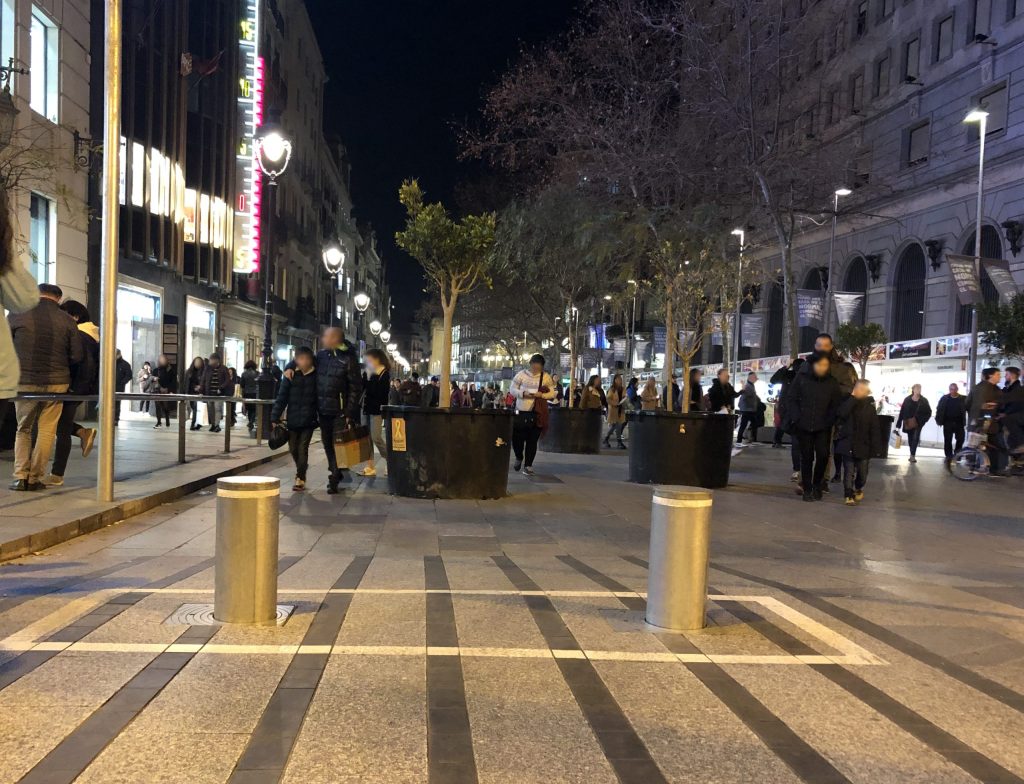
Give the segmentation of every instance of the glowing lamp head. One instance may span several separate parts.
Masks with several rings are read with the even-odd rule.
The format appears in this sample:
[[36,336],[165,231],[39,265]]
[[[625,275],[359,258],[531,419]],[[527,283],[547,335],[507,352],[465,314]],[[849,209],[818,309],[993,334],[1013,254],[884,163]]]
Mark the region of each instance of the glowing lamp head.
[[388,330],[383,330],[379,333],[382,341],[386,343],[390,340],[391,335]]
[[964,123],[982,123],[986,121],[989,115],[987,111],[980,109],[972,109],[964,119]]
[[[370,302],[370,297],[364,293],[357,293],[353,299],[354,304],[356,308],[360,313],[364,313],[368,309]],[[375,325],[380,323],[375,321]]]
[[337,242],[332,242],[325,247],[323,251],[323,260],[325,267],[329,273],[336,274],[340,271],[344,264],[346,256],[343,248]]
[[264,154],[269,161],[276,164],[282,160],[286,153],[288,143],[280,133],[276,131],[272,131],[262,138],[261,144]]
[[850,195],[854,192],[850,189],[845,187],[840,187],[834,191],[836,196],[841,197],[845,197]]
[[375,319],[370,323],[369,328],[371,332],[374,336],[379,336],[383,328],[383,324],[378,320]]
[[393,343],[388,343],[387,346],[387,351],[392,354],[396,352],[398,348],[397,344]]

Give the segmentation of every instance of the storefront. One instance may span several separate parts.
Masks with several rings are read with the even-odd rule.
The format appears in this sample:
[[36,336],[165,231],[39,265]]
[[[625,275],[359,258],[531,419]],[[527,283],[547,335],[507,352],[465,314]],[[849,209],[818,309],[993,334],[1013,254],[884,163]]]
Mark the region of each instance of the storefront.
[[[155,368],[158,356],[163,352],[163,293],[161,289],[128,279],[122,279],[118,286],[116,300],[117,311],[116,334],[116,346],[121,352],[122,356],[132,367],[136,375],[145,362],[150,362]],[[133,383],[131,391],[140,391]]]
[[195,357],[207,358],[216,350],[217,342],[217,309],[215,303],[187,296],[186,305],[186,319],[185,352],[189,362]]
[[240,303],[228,302],[222,305],[220,317],[223,352],[225,365],[236,369],[240,373],[248,360],[260,362],[263,340],[263,310]]

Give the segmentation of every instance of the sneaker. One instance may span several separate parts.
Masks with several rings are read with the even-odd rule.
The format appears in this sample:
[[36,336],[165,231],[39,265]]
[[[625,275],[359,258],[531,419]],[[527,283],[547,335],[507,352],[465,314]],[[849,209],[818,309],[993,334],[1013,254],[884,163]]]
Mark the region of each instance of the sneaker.
[[43,478],[42,484],[48,487],[55,486],[62,486],[64,483],[64,477],[57,475],[51,474]]
[[154,429],[158,429],[161,427],[161,423],[159,421],[154,425]]
[[362,476],[367,477],[376,477],[377,473],[374,467],[368,466],[363,469],[361,473]]
[[851,496],[847,496],[845,499],[845,505],[850,506],[855,506],[856,504],[855,498]]
[[912,463],[916,463],[916,457],[912,455],[909,458],[909,462]]
[[822,493],[830,493],[831,491],[829,486],[827,482],[824,482],[817,492],[819,500]]
[[303,491],[305,487],[305,480],[297,477],[296,478],[292,487],[293,491]]
[[97,430],[92,428],[84,428],[80,437],[81,441],[81,449],[83,458],[88,457],[93,448],[95,439],[97,434]]
[[799,482],[801,477],[800,471],[794,471],[791,475],[791,482]]
[[534,469],[530,466],[526,466],[523,470],[524,475],[532,476],[535,474]]
[[522,460],[517,459],[514,463],[513,468],[515,472],[519,472],[521,470],[522,466]]
[[856,502],[860,502],[864,499],[864,495],[863,491],[859,491],[859,490],[854,492],[854,498]]
[[823,492],[824,488],[820,487],[814,489],[812,494],[813,500],[818,501],[822,500],[823,496]]
[[808,502],[813,502],[815,499],[811,493],[801,493],[803,501]]
[[29,488],[27,480],[19,479],[10,484],[9,489],[13,491],[28,491]]
[[622,441],[619,441],[617,445],[619,449],[626,450],[627,448],[626,444]]

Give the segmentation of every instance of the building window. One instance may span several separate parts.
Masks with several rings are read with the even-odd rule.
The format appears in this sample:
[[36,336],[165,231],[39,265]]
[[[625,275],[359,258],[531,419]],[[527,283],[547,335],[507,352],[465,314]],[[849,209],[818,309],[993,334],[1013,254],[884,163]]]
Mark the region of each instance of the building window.
[[828,92],[827,99],[826,113],[827,119],[827,125],[831,126],[836,123],[841,119],[841,107],[839,103],[839,93],[838,89],[833,89]]
[[883,57],[878,60],[875,65],[875,81],[874,85],[875,93],[875,97],[885,96],[889,91],[890,87],[890,56],[887,52]]
[[849,174],[849,180],[855,189],[870,184],[872,163],[872,150],[868,149],[857,153],[853,159]]
[[56,209],[53,201],[36,193],[31,193],[30,206],[29,248],[31,263],[30,270],[38,283],[55,283],[56,251]]
[[926,121],[907,130],[904,146],[904,166],[911,167],[921,165],[928,161],[930,137],[930,123]]
[[[1004,82],[974,97],[972,107],[977,107],[987,111],[989,115],[986,122],[986,138],[1005,130],[1007,122],[1007,84]],[[977,142],[980,134],[979,124],[972,123],[968,125],[968,138],[971,143]]]
[[889,18],[894,13],[895,5],[895,0],[879,0],[879,21]]
[[924,252],[921,246],[915,243],[907,247],[900,256],[895,276],[892,341],[916,340],[923,337],[926,281],[926,265]]
[[56,25],[39,9],[33,6],[30,30],[31,57],[30,68],[31,90],[30,106],[36,112],[54,123],[58,122],[58,31]]
[[971,29],[969,32],[970,39],[974,39],[979,36],[986,38],[991,34],[991,22],[992,0],[973,0],[973,12],[971,22]]
[[851,78],[850,103],[851,112],[856,114],[861,111],[863,104],[863,74],[857,74]]
[[844,39],[844,24],[841,20],[833,30],[831,51],[830,56],[835,57],[842,51]]
[[936,26],[935,45],[935,56],[934,58],[936,62],[947,59],[952,56],[953,50],[954,18],[952,13],[938,21]]
[[14,0],[0,0],[0,64],[6,65],[15,55],[14,35],[15,31]]
[[920,36],[916,35],[904,43],[903,54],[903,77],[904,81],[909,83],[917,80],[920,75]]
[[1007,21],[1014,19],[1018,15],[1024,12],[1024,0],[1007,0]]
[[869,5],[868,0],[859,0],[856,6],[854,22],[854,33],[857,38],[861,37],[867,32],[868,22],[868,11]]

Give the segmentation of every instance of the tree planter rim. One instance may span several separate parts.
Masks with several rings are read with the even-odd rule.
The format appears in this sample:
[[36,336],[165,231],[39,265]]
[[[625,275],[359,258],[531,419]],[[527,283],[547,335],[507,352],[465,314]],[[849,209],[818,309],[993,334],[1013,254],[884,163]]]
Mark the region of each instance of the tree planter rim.
[[394,415],[399,414],[403,415],[412,414],[435,415],[476,416],[513,417],[515,412],[511,410],[501,409],[480,409],[459,407],[454,409],[434,407],[425,408],[418,406],[387,405],[382,407],[382,415]]
[[647,418],[670,419],[692,419],[697,418],[701,419],[715,417],[737,417],[736,413],[724,414],[716,412],[699,411],[686,413],[676,412],[670,412],[662,410],[657,410],[653,411],[631,411],[626,413],[627,419],[640,419]]

